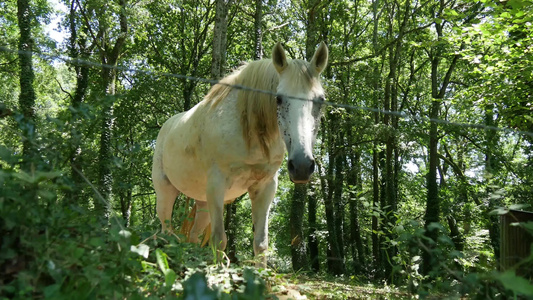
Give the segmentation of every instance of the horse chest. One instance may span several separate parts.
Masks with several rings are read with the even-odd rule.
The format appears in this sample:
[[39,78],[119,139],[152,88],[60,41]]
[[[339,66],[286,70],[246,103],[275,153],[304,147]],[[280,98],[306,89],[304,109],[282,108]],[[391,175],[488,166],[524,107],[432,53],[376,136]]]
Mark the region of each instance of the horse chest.
[[277,163],[255,164],[235,164],[230,166],[227,178],[229,182],[228,183],[228,189],[247,189],[254,184],[274,177],[281,163],[275,162]]

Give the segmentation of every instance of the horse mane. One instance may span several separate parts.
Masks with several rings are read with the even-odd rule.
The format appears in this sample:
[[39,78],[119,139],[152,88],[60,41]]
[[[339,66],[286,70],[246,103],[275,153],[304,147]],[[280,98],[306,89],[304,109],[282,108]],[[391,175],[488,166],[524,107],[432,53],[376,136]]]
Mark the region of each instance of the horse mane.
[[[258,142],[265,156],[270,157],[270,147],[272,142],[279,136],[279,132],[277,120],[277,106],[274,94],[255,91],[258,90],[266,90],[275,93],[279,82],[279,76],[275,68],[270,59],[264,59],[248,63],[220,81],[219,83],[213,86],[205,98],[206,101],[211,103],[211,107],[215,106],[227,96],[233,90],[235,85],[245,87],[238,91],[237,108],[240,112],[241,118],[242,135],[249,150],[254,137]],[[248,91],[246,88],[254,89]]]

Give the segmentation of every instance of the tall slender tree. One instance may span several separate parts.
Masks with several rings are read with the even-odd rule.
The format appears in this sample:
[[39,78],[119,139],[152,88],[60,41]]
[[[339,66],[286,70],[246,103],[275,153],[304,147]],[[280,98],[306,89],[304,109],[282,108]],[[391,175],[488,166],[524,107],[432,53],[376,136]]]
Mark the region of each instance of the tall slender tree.
[[302,212],[305,211],[305,205],[307,197],[307,191],[308,187],[307,184],[295,184],[291,199],[289,221],[291,244],[291,250],[292,266],[294,271],[305,270],[309,270],[307,255],[307,250],[303,227],[304,215]]
[[218,79],[222,77],[224,72],[224,67],[226,58],[227,36],[227,26],[228,22],[227,20],[228,8],[232,0],[215,0],[216,6],[214,27],[212,49],[212,60],[211,75],[214,79]]
[[24,160],[22,167],[25,171],[30,171],[36,158],[37,152],[34,144],[36,136],[35,112],[34,108],[36,97],[33,85],[35,78],[32,59],[33,59],[34,43],[31,33],[32,25],[32,21],[34,18],[29,0],[17,0],[17,18],[20,35],[18,45],[18,54],[20,73],[19,79],[20,83],[19,108],[22,114],[22,120],[18,122],[22,132],[22,140]]
[[308,247],[309,251],[309,259],[311,266],[312,271],[319,272],[320,268],[319,251],[318,229],[319,223],[317,220],[317,208],[318,204],[317,197],[318,193],[314,190],[313,193],[307,195],[308,205],[308,224],[309,228],[307,236]]
[[[94,203],[95,209],[107,216],[112,187],[111,158],[112,160],[111,146],[114,118],[113,110],[115,102],[117,78],[117,71],[116,67],[123,52],[128,36],[127,4],[125,0],[117,0],[117,7],[116,12],[118,28],[116,30],[108,23],[106,11],[109,7],[106,5],[102,6],[94,3],[87,3],[85,7],[80,7],[80,12],[82,13],[94,46],[98,51],[102,65],[100,72],[99,96],[102,103],[100,130],[100,136],[98,156],[98,175],[97,180],[99,192],[103,199],[97,198]],[[90,15],[100,19],[96,28],[89,21]],[[112,32],[117,32],[116,36],[112,36]]]
[[[81,143],[81,135],[80,128],[82,117],[80,111],[81,106],[86,98],[89,85],[90,67],[85,64],[75,64],[74,68],[76,75],[76,85],[74,93],[71,99],[71,111],[73,125],[69,145],[69,151],[68,158],[70,162],[70,171],[73,182],[73,186],[66,196],[66,200],[72,202],[76,199],[75,195],[79,194],[82,186],[84,182],[81,175],[83,172],[83,161]],[[84,61],[88,61],[94,45],[90,48],[87,42],[88,28],[81,19],[79,15],[79,5],[77,0],[71,0],[68,18],[70,36],[68,42],[69,55],[75,62],[79,59]]]
[[[328,126],[327,131],[327,137],[328,164],[326,168],[326,180],[322,181],[322,188],[326,191],[324,194],[324,200],[326,220],[326,224],[328,233],[327,240],[328,244],[327,255],[327,266],[330,273],[337,275],[343,274],[345,272],[342,251],[341,249],[344,245],[340,243],[338,235],[342,233],[339,229],[340,225],[336,213],[339,209],[337,206],[339,199],[334,199],[338,197],[343,197],[339,194],[340,190],[336,185],[340,182],[335,181],[340,178],[341,174],[336,174],[335,170],[339,168],[339,160],[344,159],[338,153],[335,142],[339,139],[337,133],[339,126],[339,116],[335,114],[330,109],[326,121]],[[342,181],[341,188],[342,190]]]
[[[373,142],[372,155],[372,208],[374,211],[372,215],[372,254],[373,268],[376,273],[380,273],[381,267],[380,241],[379,230],[380,222],[379,213],[381,205],[380,204],[380,186],[381,186],[379,177],[380,163],[380,148],[379,141],[376,137]],[[379,20],[380,16],[378,10],[380,2],[379,0],[373,0],[372,3],[373,21],[372,46],[373,55],[379,56],[378,31]],[[372,76],[371,80],[373,88],[373,103],[377,109],[379,106],[380,67],[378,63],[374,62],[373,65]],[[376,111],[373,117],[375,125],[378,125],[380,121],[380,113]]]
[[262,41],[263,35],[263,0],[255,0],[255,4],[254,27],[254,60],[262,59],[263,53]]
[[[394,112],[398,111],[399,62],[401,58],[404,34],[407,29],[408,21],[411,14],[409,1],[405,1],[402,8],[398,2],[387,2],[386,5],[388,16],[388,25],[387,34],[390,40],[395,40],[395,43],[388,48],[388,74],[384,82],[384,93],[383,97],[384,103],[384,110]],[[383,218],[384,230],[387,234],[389,240],[394,239],[393,231],[393,227],[396,222],[395,214],[397,209],[398,188],[398,176],[399,162],[397,141],[398,121],[397,115],[386,113],[383,117],[383,124],[386,128],[386,132],[384,140],[385,146],[385,161],[382,173],[383,193],[385,206],[383,208],[384,213]],[[387,250],[386,257],[390,258],[384,265],[385,274],[392,274],[392,266],[390,259],[396,255],[395,247],[391,245],[384,245]]]
[[[427,198],[426,209],[424,219],[426,231],[426,236],[436,243],[438,231],[429,227],[431,223],[440,223],[440,217],[441,205],[439,195],[439,188],[437,178],[437,174],[439,162],[438,153],[439,133],[438,124],[431,121],[429,130],[428,157],[427,194]],[[444,49],[441,43],[444,33],[444,23],[438,21],[434,23],[437,42],[433,48],[428,52],[431,66],[431,104],[429,112],[429,118],[434,120],[439,118],[442,103],[453,73],[460,55],[457,54],[453,56],[442,79],[439,80],[441,63],[444,53]],[[435,264],[430,253],[432,246],[428,244],[423,252],[423,267],[422,272],[427,275]],[[441,0],[435,9],[436,13],[436,18],[441,17],[447,4]]]

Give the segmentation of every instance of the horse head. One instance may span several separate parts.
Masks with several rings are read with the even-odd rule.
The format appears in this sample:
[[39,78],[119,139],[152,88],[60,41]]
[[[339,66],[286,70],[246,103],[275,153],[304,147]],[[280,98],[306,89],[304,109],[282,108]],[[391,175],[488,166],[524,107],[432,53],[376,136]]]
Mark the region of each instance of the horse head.
[[288,153],[288,167],[290,179],[295,183],[307,183],[315,168],[315,162],[312,152],[319,126],[321,106],[325,99],[325,95],[319,77],[320,73],[325,69],[328,59],[328,47],[322,42],[310,62],[299,60],[287,60],[284,49],[279,42],[273,49],[272,61],[279,75],[279,83],[277,89],[277,114],[280,133],[283,137]]

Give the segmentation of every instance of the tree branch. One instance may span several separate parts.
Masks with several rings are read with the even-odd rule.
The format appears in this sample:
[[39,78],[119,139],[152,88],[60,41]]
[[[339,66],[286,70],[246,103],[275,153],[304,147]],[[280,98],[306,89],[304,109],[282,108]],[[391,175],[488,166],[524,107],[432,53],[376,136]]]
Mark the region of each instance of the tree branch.
[[126,15],[125,10],[126,12],[126,0],[120,0],[119,2],[121,7],[119,16],[120,32],[118,37],[112,50],[110,60],[108,63],[114,66],[117,62],[123,47],[125,43],[128,31],[128,27]]
[[100,50],[104,51],[103,50],[102,46],[98,43],[98,39],[96,35],[94,33],[90,25],[90,22],[85,11],[79,0],[76,0],[77,3],[83,18],[84,19],[89,32],[93,40],[93,41],[92,45],[88,48],[94,48],[92,47],[97,46]]
[[73,99],[73,97],[68,91],[64,90],[61,84],[57,79],[58,78],[54,78],[56,82],[57,82],[59,86],[61,91],[67,94],[72,101]]
[[365,60],[377,57],[379,56],[390,47],[396,43],[402,38],[411,33],[412,33],[428,28],[434,23],[430,23],[420,27],[418,27],[414,29],[406,31],[401,37],[398,37],[392,40],[388,43],[382,48],[375,53],[361,57],[355,58],[350,60],[344,61],[333,62],[328,65],[335,66],[342,66],[352,64],[356,62]]

